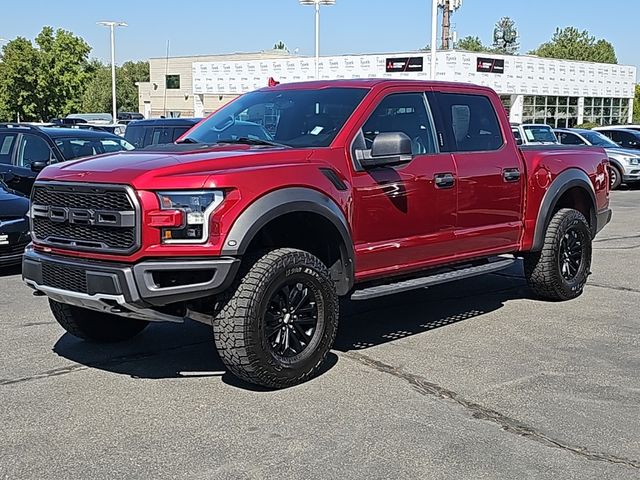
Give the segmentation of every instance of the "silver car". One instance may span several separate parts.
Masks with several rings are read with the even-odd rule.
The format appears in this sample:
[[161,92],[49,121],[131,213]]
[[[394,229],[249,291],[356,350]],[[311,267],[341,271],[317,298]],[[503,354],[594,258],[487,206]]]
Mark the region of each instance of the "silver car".
[[587,145],[603,147],[607,153],[610,161],[610,181],[612,190],[618,188],[622,183],[629,184],[640,182],[640,150],[626,149],[622,148],[607,137],[597,131],[581,129],[555,129],[554,132],[560,143],[567,145]]

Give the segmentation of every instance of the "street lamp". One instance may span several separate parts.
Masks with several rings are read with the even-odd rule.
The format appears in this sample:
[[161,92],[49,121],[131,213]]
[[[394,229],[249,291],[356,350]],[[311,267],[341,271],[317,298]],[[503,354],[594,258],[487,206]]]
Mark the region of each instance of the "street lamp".
[[111,28],[110,29],[111,47],[111,58],[112,80],[112,107],[113,123],[117,123],[116,89],[115,55],[115,37],[114,33],[115,27],[124,27],[128,26],[125,22],[109,21],[101,21],[96,24]]
[[311,6],[315,6],[315,75],[316,79],[319,79],[319,33],[320,11],[320,5],[330,6],[335,4],[335,0],[299,0],[301,5]]
[[431,47],[430,70],[430,76],[431,80],[436,80],[436,52],[437,30],[438,8],[439,0],[432,0],[432,7],[431,30]]

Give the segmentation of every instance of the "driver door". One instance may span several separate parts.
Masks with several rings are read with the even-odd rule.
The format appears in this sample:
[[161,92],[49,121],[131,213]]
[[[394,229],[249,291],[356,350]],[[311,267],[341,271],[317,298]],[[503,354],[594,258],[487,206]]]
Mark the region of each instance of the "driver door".
[[[354,211],[353,227],[356,258],[357,276],[359,280],[385,273],[403,272],[412,269],[418,269],[454,256],[454,232],[456,224],[456,167],[451,153],[439,153],[432,116],[424,92],[400,90],[382,93],[355,138],[351,154],[355,167],[353,178]],[[385,132],[402,132],[412,140],[412,155],[407,163],[365,169],[357,163],[355,149],[370,149],[377,135]]]

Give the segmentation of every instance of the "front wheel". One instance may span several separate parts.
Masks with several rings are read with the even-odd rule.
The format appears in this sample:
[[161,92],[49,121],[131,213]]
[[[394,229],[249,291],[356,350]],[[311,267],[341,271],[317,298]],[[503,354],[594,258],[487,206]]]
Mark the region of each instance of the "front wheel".
[[524,258],[524,270],[529,286],[539,297],[550,300],[569,300],[577,297],[582,293],[590,272],[592,253],[592,237],[590,228],[584,216],[576,210],[565,208],[555,213],[550,222],[546,232],[542,251],[527,254]]
[[227,296],[220,300],[213,326],[216,345],[222,361],[233,374],[248,382],[272,388],[284,388],[303,382],[315,375],[326,358],[335,338],[338,322],[338,300],[334,283],[327,268],[319,259],[307,252],[288,248],[272,250],[245,267],[238,280]]
[[622,183],[622,172],[618,167],[614,165],[609,165],[610,186],[610,190],[615,190],[619,188]]

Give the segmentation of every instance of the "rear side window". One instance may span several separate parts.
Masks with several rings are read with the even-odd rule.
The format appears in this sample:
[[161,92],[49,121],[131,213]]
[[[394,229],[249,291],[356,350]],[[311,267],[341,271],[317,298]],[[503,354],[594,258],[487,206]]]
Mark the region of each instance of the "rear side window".
[[173,142],[172,137],[172,127],[164,127],[162,128],[154,128],[152,138],[150,145],[162,144],[167,144]]
[[0,164],[11,164],[11,155],[15,141],[16,135],[14,134],[4,133],[0,135]]
[[498,150],[504,143],[499,123],[494,109],[489,99],[482,95],[457,94],[449,93],[438,93],[437,96],[444,127],[449,133],[449,145],[444,147],[444,151],[470,152],[475,151],[491,151]]

